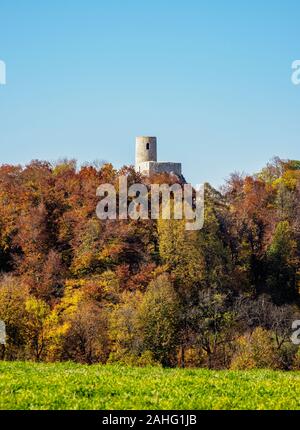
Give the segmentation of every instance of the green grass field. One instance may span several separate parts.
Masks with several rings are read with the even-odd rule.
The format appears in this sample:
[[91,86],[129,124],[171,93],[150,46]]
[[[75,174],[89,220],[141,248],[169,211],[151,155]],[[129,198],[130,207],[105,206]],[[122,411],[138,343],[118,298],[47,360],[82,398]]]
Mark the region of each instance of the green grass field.
[[277,372],[266,370],[244,371],[212,371],[204,369],[189,370],[185,369],[135,368],[96,365],[92,366],[79,365],[74,363],[46,364],[0,362],[0,409],[163,409],[300,409],[300,372]]

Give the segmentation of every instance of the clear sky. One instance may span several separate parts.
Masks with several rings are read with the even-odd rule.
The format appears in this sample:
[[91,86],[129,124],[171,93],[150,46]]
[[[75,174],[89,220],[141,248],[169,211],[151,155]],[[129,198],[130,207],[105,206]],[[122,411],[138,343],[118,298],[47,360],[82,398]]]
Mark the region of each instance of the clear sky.
[[185,177],[194,184],[208,181],[216,186],[221,185],[230,173],[237,170],[252,173],[258,170],[275,155],[285,158],[300,158],[300,88],[291,84],[291,62],[300,58],[300,0],[245,1],[155,0],[55,0],[44,2],[36,0],[0,0],[0,59],[5,61],[7,66],[7,86],[0,86],[0,163],[26,163],[35,158],[53,161],[63,157],[76,158],[81,162],[103,159],[111,162],[117,167],[134,162],[134,141],[136,135],[154,135],[158,137],[158,152],[160,161],[182,161]]

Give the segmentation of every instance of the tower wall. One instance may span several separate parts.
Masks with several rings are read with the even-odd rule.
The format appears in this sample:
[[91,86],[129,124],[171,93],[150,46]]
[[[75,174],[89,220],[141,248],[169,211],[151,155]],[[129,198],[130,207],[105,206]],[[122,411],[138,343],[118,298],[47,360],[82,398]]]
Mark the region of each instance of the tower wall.
[[140,137],[136,137],[136,151],[135,166],[137,171],[139,171],[139,168],[140,164],[145,162],[152,161],[157,161],[157,141],[156,137],[144,136]]
[[139,164],[139,172],[146,175],[158,174],[162,173],[175,174],[181,177],[182,173],[181,163],[167,162],[156,162],[150,161],[148,162],[143,162]]

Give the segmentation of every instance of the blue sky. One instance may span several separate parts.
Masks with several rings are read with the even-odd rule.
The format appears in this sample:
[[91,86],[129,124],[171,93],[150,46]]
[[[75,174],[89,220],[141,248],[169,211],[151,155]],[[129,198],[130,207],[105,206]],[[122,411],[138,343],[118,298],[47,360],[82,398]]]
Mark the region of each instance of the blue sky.
[[274,154],[284,158],[300,158],[300,87],[291,85],[291,62],[300,58],[300,2],[295,0],[264,2],[259,1],[141,0],[72,0],[42,2],[30,0],[0,0],[0,59],[7,63],[7,86],[0,86],[0,163],[25,163],[37,158],[53,161],[63,157],[76,158],[81,162],[103,159],[110,161],[117,167],[134,162],[134,140],[137,135],[154,135],[158,137],[159,159],[163,161],[182,161],[185,177],[194,184],[208,181],[216,186],[221,185],[231,172],[238,170],[251,173],[259,170]]

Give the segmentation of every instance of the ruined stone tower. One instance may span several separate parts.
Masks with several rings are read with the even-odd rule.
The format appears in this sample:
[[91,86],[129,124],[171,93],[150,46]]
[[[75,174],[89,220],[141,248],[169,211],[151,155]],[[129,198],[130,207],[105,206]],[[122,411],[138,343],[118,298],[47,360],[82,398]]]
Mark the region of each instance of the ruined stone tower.
[[135,153],[136,158],[135,163],[136,167],[145,162],[152,161],[156,162],[157,160],[157,141],[156,137],[149,137],[143,136],[141,137],[137,137],[136,140],[136,155]]
[[136,146],[135,163],[135,167],[136,171],[148,175],[158,173],[164,173],[175,174],[181,177],[181,163],[165,162],[157,162],[157,141],[156,137],[145,136],[141,136],[136,138]]

